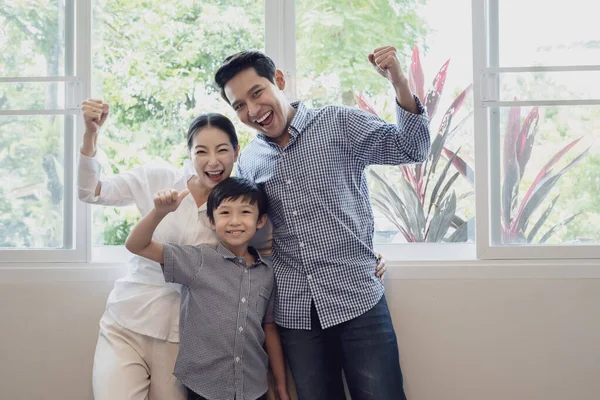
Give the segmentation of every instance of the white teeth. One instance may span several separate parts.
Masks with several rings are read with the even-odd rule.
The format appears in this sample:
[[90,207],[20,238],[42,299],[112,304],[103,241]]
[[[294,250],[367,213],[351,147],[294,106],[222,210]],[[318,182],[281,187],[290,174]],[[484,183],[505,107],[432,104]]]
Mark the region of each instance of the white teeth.
[[255,120],[255,122],[260,123],[261,123],[267,119],[268,117],[269,116],[270,116],[272,112],[270,111],[266,113],[262,118]]
[[211,172],[207,171],[206,173],[210,176],[217,176],[221,174],[222,172],[223,171],[215,172]]

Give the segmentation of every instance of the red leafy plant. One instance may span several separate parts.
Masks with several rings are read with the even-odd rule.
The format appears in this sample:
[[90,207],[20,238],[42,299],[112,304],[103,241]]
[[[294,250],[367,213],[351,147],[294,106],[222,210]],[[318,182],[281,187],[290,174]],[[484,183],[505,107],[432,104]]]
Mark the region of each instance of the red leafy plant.
[[[456,124],[452,124],[454,118],[470,93],[472,86],[468,85],[454,100],[444,114],[438,128],[432,141],[431,153],[423,164],[399,166],[402,177],[396,185],[383,177],[373,169],[369,169],[369,173],[377,189],[371,194],[373,205],[394,224],[407,242],[463,242],[468,239],[467,222],[456,214],[457,201],[471,194],[470,192],[457,197],[453,185],[461,173],[472,183],[473,177],[471,168],[456,154],[442,160],[442,154],[446,144],[473,114],[470,113]],[[409,75],[410,87],[425,107],[431,120],[436,114],[439,101],[442,95],[450,60],[446,61],[438,71],[431,86],[425,94],[424,87],[424,75],[417,46],[413,50]],[[373,107],[369,105],[363,94],[356,95],[359,108],[377,115]],[[458,167],[462,163],[463,171],[451,173],[450,169],[453,164]],[[443,167],[440,172],[439,162],[442,161]]]

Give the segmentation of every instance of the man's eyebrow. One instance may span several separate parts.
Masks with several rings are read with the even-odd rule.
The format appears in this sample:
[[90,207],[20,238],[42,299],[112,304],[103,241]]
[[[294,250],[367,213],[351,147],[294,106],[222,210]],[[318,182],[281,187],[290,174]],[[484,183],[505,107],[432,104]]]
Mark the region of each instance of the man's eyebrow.
[[[258,89],[262,88],[262,85],[260,84],[254,84],[247,92],[248,95]],[[240,100],[238,100],[234,102],[230,105],[234,108],[241,102],[243,102]]]

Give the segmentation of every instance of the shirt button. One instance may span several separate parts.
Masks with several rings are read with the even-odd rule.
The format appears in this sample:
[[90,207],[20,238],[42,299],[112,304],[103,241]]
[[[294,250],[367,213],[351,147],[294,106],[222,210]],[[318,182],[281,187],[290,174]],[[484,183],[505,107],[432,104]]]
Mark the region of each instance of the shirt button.
[[289,184],[287,185],[291,184],[291,180],[289,178],[286,182],[286,184]]
[[239,328],[239,332],[243,332],[244,331],[243,327],[240,326]]
[[312,275],[310,274],[307,275],[307,280],[311,280],[312,279]]
[[236,357],[235,360],[236,363],[239,363],[240,362],[240,358],[238,357]]
[[295,210],[291,213],[295,216],[299,215],[297,214],[299,213]]
[[302,242],[300,242],[299,245],[302,249],[304,247],[304,243]]
[[246,298],[245,297],[241,299],[241,302],[244,303],[246,302]]
[[244,273],[247,273],[249,271],[246,269],[244,269]]

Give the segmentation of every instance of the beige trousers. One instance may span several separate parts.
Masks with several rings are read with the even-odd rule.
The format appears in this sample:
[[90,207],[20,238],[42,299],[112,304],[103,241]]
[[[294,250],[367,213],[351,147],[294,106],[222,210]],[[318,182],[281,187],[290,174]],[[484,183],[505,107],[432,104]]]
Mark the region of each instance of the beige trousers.
[[93,390],[95,400],[185,400],[187,396],[185,388],[173,375],[174,366],[178,350],[178,344],[153,338],[133,332],[119,325],[105,312],[100,322],[100,330],[94,359],[93,374]]

